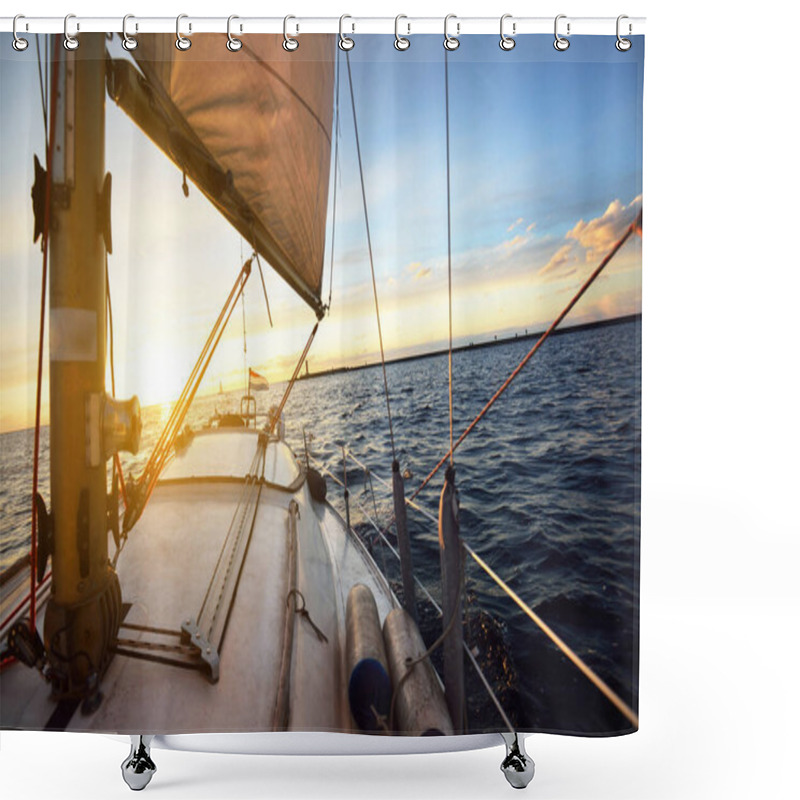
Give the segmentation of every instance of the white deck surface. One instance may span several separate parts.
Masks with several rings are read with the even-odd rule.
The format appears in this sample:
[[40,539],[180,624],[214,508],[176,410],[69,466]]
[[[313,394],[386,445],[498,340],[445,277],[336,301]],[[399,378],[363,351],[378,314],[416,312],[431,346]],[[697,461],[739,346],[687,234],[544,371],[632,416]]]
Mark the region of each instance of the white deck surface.
[[[98,711],[86,718],[76,711],[67,727],[71,730],[122,733],[153,732],[163,734],[274,731],[286,615],[291,614],[293,629],[289,692],[289,730],[347,732],[353,728],[347,703],[343,645],[345,638],[344,612],[348,590],[359,581],[373,589],[382,621],[396,600],[371,558],[330,507],[312,500],[305,482],[293,493],[273,486],[296,484],[302,474],[292,453],[283,443],[270,442],[265,456],[265,480],[274,485],[263,485],[252,535],[220,653],[220,680],[212,684],[204,671],[116,654],[101,684],[104,699]],[[244,485],[241,481],[219,479],[241,477],[250,466],[259,439],[253,430],[227,430],[199,434],[167,469],[121,554],[117,566],[124,604],[131,604],[124,622],[179,632],[182,622],[198,615]],[[42,729],[56,707],[45,684],[34,671],[16,664],[0,675],[2,726]],[[299,512],[296,528],[296,588],[302,592],[311,620],[324,632],[328,642],[320,641],[307,619],[288,610],[290,503],[296,501]],[[177,644],[180,638],[122,627],[118,638]]]

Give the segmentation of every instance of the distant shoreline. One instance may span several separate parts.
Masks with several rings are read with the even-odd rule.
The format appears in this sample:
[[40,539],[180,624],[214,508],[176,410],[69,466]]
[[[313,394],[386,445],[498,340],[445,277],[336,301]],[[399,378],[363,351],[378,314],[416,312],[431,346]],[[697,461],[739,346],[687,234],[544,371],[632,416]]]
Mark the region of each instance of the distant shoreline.
[[[452,348],[454,353],[482,349],[520,341],[537,340],[545,330],[540,330],[532,333],[513,335],[477,343],[471,343]],[[599,328],[641,320],[642,314],[638,313],[610,319],[576,325],[564,328],[558,328],[550,335],[555,336],[582,331],[595,328]],[[298,380],[309,380],[322,377],[380,367],[380,361],[375,361],[366,364],[347,366],[299,375]],[[449,352],[446,347],[432,351],[393,358],[386,361],[387,365],[402,363],[445,355]],[[34,427],[26,427],[0,432],[0,437],[22,431],[32,431]],[[202,397],[211,397],[214,393],[210,392]],[[49,427],[49,423],[41,427]]]
[[[453,348],[453,353],[482,349],[520,341],[534,340],[540,338],[546,329],[530,333],[510,336],[477,343],[471,343]],[[641,320],[642,314],[638,313],[615,318],[580,324],[564,328],[558,328],[550,335],[555,336]],[[376,361],[365,364],[350,366],[344,366],[316,372],[310,372],[299,375],[297,380],[306,380],[379,367],[381,362]],[[448,348],[442,348],[437,350],[418,354],[399,357],[385,360],[387,365],[394,364],[435,357],[448,354]]]

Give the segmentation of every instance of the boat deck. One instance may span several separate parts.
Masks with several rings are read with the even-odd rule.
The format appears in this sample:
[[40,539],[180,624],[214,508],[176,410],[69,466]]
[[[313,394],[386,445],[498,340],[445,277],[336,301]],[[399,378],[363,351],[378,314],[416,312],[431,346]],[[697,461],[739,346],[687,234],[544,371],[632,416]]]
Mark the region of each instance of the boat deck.
[[[102,681],[103,703],[90,717],[55,703],[42,679],[33,671],[16,664],[0,674],[2,727],[26,728],[63,727],[73,730],[133,733],[148,731],[161,733],[294,730],[351,731],[354,727],[347,704],[344,654],[346,598],[354,583],[368,584],[375,596],[381,621],[397,602],[384,578],[362,545],[328,504],[314,501],[292,452],[283,442],[270,441],[265,450],[263,479],[249,539],[219,654],[219,680],[215,683],[181,633],[181,626],[199,614],[245,486],[244,479],[257,448],[258,434],[251,429],[201,431],[169,465],[120,555],[117,568],[122,590],[124,621],[119,633],[118,651]],[[292,596],[292,588],[301,593],[309,618],[294,612],[300,595]],[[194,662],[183,666],[163,661]]]

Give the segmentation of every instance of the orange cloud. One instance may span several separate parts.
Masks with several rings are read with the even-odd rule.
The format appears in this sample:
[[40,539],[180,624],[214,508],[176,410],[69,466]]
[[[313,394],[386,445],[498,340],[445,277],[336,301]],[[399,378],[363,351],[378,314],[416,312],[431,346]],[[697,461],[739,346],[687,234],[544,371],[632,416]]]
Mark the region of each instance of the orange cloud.
[[420,267],[415,273],[412,280],[416,281],[428,278],[432,272],[430,268],[424,267]]
[[540,269],[538,274],[541,275],[558,270],[570,263],[576,260],[573,250],[574,246],[570,243],[566,243],[560,247],[550,259],[546,265]]
[[513,249],[527,242],[529,238],[519,235],[517,235],[510,240],[503,242],[503,247],[509,249]]
[[622,235],[633,220],[640,209],[642,199],[640,194],[625,207],[617,198],[610,203],[603,215],[586,222],[582,219],[566,234],[566,238],[574,240],[585,250],[585,261],[593,261],[603,256]]

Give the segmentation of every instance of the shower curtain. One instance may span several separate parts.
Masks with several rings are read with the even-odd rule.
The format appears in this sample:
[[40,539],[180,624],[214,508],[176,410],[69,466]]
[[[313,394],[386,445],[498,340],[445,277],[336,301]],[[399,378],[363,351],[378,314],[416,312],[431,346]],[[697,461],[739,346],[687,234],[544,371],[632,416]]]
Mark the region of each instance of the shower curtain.
[[70,51],[58,36],[33,37],[24,51],[0,37],[0,86],[1,172],[0,520],[0,728],[169,733],[299,730],[422,735],[518,730],[593,735],[628,733],[638,728],[643,36],[621,50],[614,36],[573,36],[566,50],[540,34],[498,48],[498,36],[466,36],[445,48],[441,36],[331,35],[244,35],[239,46],[223,34],[196,33],[180,48],[171,34],[140,34],[132,48],[121,38],[86,33]]

